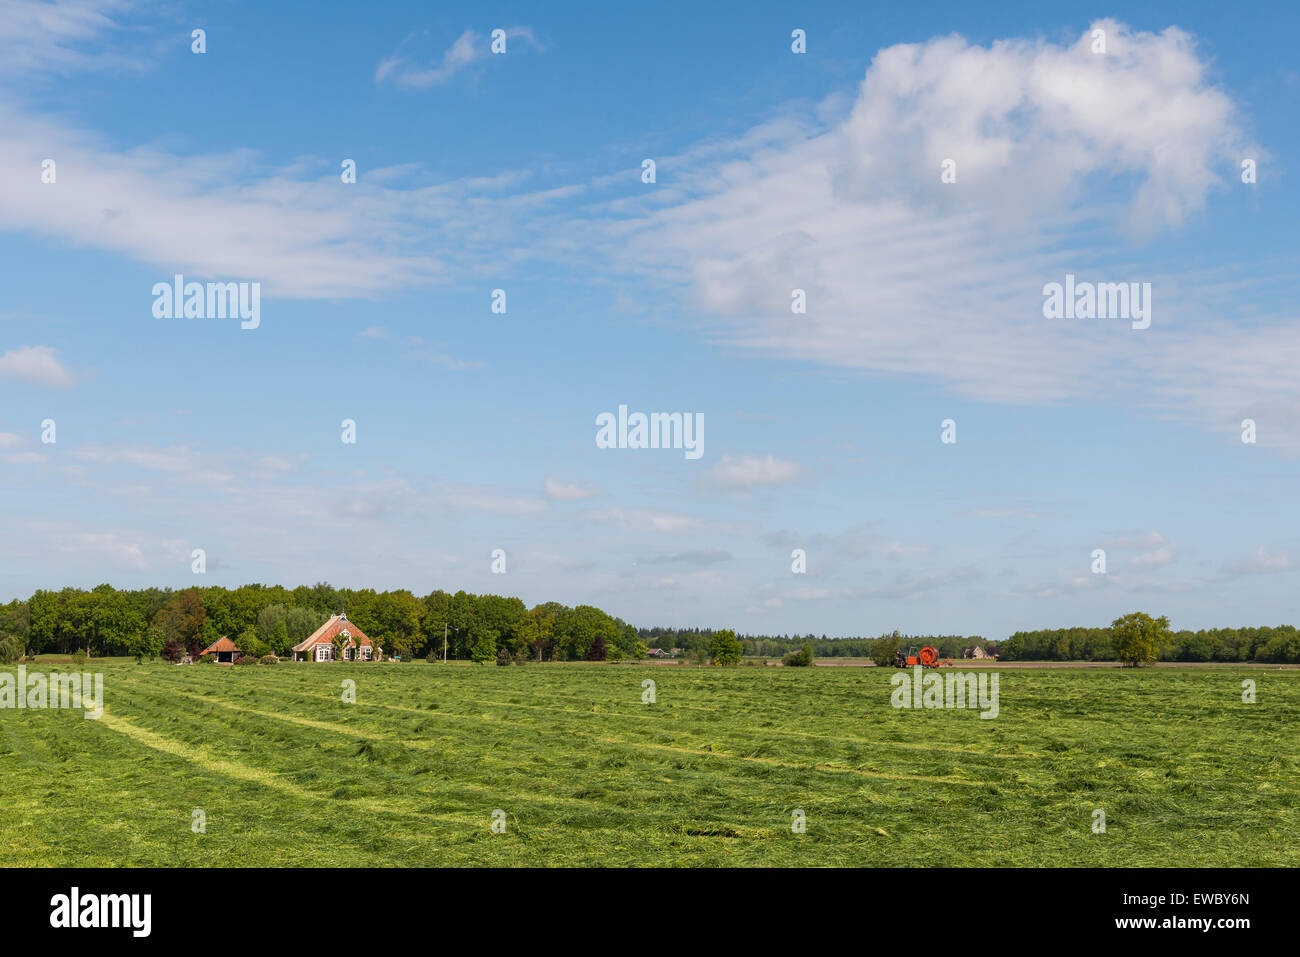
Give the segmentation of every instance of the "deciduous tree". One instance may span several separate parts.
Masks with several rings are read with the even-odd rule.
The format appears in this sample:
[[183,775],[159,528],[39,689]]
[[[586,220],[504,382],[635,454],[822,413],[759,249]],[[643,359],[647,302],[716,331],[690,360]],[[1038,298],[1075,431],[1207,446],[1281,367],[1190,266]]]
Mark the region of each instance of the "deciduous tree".
[[1171,640],[1169,621],[1165,616],[1155,619],[1144,613],[1137,612],[1115,619],[1111,627],[1117,658],[1127,666],[1139,666],[1155,661],[1163,649]]

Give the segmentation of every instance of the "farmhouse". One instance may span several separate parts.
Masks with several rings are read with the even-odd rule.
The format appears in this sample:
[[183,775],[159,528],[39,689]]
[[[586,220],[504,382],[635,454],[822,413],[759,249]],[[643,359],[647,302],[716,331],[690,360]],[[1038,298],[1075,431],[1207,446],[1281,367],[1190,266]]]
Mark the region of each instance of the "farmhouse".
[[240,650],[230,638],[223,636],[201,652],[201,655],[214,654],[217,664],[233,664],[235,658],[239,656]]
[[372,643],[371,639],[342,613],[331,617],[307,639],[292,648],[293,660],[330,661],[335,659],[334,637],[338,635],[342,639],[344,660],[378,660],[382,655],[382,649]]

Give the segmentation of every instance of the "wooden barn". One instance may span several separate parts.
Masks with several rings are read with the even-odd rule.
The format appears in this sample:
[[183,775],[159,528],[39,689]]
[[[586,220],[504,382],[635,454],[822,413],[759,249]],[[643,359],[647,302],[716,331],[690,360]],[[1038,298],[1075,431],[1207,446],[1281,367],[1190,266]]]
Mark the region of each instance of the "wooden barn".
[[349,621],[344,614],[333,616],[309,637],[291,649],[295,661],[305,660],[318,662],[335,660],[334,639],[336,635],[342,638],[344,660],[372,661],[381,659],[382,649],[375,645],[354,623]]
[[234,660],[242,653],[232,640],[224,636],[202,651],[201,655],[215,654],[217,664],[233,664]]

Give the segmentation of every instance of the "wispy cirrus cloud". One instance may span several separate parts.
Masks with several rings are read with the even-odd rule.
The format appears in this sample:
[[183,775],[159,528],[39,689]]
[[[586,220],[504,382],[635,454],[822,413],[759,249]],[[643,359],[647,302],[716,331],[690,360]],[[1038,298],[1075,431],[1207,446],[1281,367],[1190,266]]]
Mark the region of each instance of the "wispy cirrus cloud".
[[120,26],[113,18],[133,6],[126,0],[7,0],[0,7],[0,73],[28,75],[34,72],[64,73],[100,67],[129,68],[137,65],[130,59],[104,50],[99,40]]
[[573,482],[567,482],[548,477],[545,481],[544,488],[546,496],[551,499],[561,501],[578,501],[593,498],[599,494],[598,490],[590,486]]
[[704,566],[733,560],[734,556],[729,552],[717,549],[699,549],[664,555],[660,555],[640,560],[640,564],[680,564],[696,566]]
[[[415,37],[407,37],[395,52],[381,60],[374,73],[375,84],[391,83],[396,86],[413,89],[423,89],[446,83],[472,64],[491,56],[491,38],[467,28],[440,56],[435,65],[420,67],[414,60],[408,49]],[[543,51],[544,47],[536,38],[530,27],[503,28],[508,51],[510,41],[522,41],[534,50]]]
[[481,361],[460,359],[443,351],[437,346],[421,337],[396,335],[381,327],[368,327],[357,334],[359,338],[375,340],[404,346],[406,357],[416,359],[449,371],[460,371],[484,368],[487,364]]

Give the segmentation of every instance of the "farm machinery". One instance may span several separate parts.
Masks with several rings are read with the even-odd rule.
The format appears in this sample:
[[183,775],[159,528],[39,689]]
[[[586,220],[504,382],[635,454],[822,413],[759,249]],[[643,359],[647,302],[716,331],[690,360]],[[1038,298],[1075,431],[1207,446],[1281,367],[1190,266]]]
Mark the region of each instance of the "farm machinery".
[[900,668],[918,666],[929,668],[936,668],[942,665],[937,651],[934,647],[926,645],[918,650],[914,645],[905,649],[901,648],[896,652],[895,661],[895,667]]

